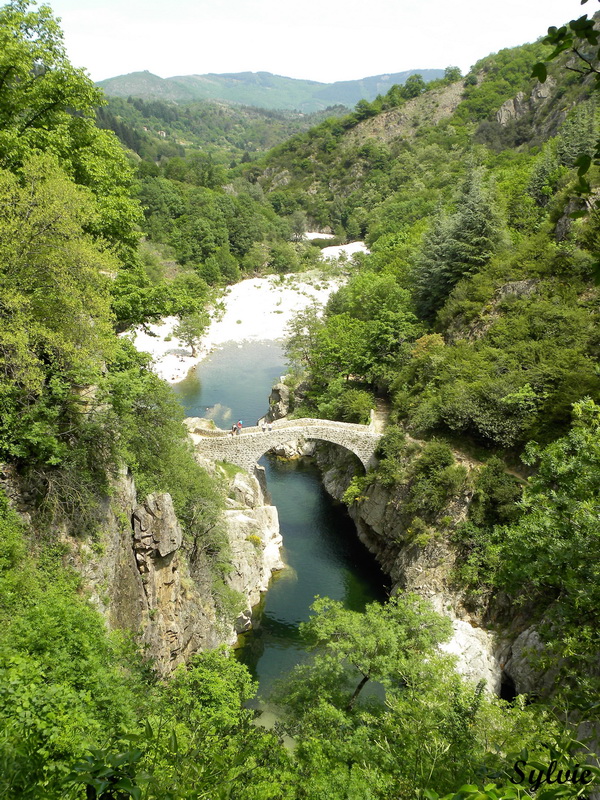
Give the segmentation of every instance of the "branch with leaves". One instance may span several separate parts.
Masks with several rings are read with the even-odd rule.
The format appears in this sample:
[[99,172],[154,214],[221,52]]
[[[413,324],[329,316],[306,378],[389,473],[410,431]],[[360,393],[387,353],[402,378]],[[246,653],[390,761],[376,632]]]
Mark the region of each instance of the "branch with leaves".
[[[600,33],[597,29],[594,19],[586,14],[560,27],[551,26],[543,43],[555,47],[546,60],[535,64],[532,70],[532,77],[536,77],[541,83],[545,82],[548,76],[547,63],[554,60],[564,53],[572,52],[579,60],[576,65],[566,65],[565,68],[580,75],[584,78],[594,74],[596,82],[600,82]],[[600,165],[600,143],[598,141],[596,151],[593,155],[584,154],[579,157],[575,165],[578,169],[578,183],[575,188],[575,192],[581,196],[591,195],[591,187],[589,182],[585,177],[592,165]],[[582,216],[588,212],[576,212],[573,216]],[[592,48],[588,54],[582,50],[586,47]],[[581,0],[582,5],[586,4],[589,0]]]

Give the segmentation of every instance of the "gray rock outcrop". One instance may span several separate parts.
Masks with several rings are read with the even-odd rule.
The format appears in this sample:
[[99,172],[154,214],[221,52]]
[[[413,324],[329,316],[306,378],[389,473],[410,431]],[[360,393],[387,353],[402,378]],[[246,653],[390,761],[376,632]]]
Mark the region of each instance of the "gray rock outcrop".
[[517,120],[529,112],[530,108],[528,100],[523,92],[518,92],[516,96],[504,102],[496,114],[496,121],[503,126],[514,120]]
[[91,600],[105,616],[109,627],[129,630],[140,635],[146,654],[153,659],[156,670],[162,676],[168,676],[178,664],[186,662],[194,652],[214,647],[234,638],[233,627],[222,619],[211,593],[212,581],[210,566],[202,557],[192,558],[186,545],[169,493],[148,495],[142,504],[138,502],[134,482],[128,470],[123,470],[114,486],[112,496],[105,500],[98,539],[92,543],[65,537],[64,541],[69,545],[72,563],[82,575]]
[[273,385],[269,398],[269,410],[263,419],[258,422],[271,422],[286,417],[290,411],[291,401],[291,393],[289,387],[281,381]]
[[537,82],[528,97],[521,91],[514,97],[504,102],[496,113],[496,120],[500,125],[505,126],[511,122],[519,120],[527,114],[535,109],[549,98],[555,83],[553,77],[548,77],[544,84]]
[[148,560],[159,557],[164,558],[176,552],[181,546],[183,539],[181,527],[174,511],[170,494],[149,494],[143,504],[135,509],[132,516],[134,545],[137,561],[142,574],[148,573]]
[[509,676],[513,683],[517,693],[523,693],[539,695],[546,695],[550,694],[555,685],[557,670],[550,670],[543,673],[535,665],[535,660],[543,654],[544,645],[535,627],[530,626],[517,635],[513,640],[506,643],[504,647],[499,649],[499,656],[503,661],[503,667],[505,674]]

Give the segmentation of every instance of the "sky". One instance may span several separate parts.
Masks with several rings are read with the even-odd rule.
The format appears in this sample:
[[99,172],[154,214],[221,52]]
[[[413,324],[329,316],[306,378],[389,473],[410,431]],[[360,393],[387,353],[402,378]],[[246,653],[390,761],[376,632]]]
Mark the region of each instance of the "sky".
[[473,63],[492,52],[534,40],[545,34],[549,25],[558,25],[583,13],[579,0],[390,0],[228,0],[82,0],[46,0],[61,20],[67,51],[74,66],[85,67],[95,81],[135,71],[147,70],[164,78],[179,75],[250,71],[265,71],[290,77],[329,82],[348,80],[410,69],[441,68],[455,64],[465,73]]

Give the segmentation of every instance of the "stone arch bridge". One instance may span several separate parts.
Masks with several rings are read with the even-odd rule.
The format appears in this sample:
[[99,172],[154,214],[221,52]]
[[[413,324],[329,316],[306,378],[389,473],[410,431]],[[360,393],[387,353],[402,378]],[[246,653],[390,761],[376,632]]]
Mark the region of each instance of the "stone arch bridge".
[[355,454],[366,469],[373,465],[375,449],[382,434],[375,432],[373,425],[363,425],[339,422],[322,419],[302,418],[291,420],[279,420],[271,424],[271,430],[263,431],[261,427],[256,426],[245,428],[238,434],[234,435],[229,431],[218,429],[206,429],[193,425],[192,420],[188,420],[188,427],[197,452],[201,456],[212,460],[225,461],[252,473],[260,457],[273,448],[292,441],[305,440],[321,440],[341,446]]

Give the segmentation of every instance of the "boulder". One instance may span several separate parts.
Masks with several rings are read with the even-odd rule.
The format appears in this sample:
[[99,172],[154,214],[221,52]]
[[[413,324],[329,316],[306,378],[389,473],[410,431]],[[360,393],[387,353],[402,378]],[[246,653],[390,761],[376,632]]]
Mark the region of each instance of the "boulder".
[[290,408],[290,390],[284,383],[279,382],[273,386],[269,399],[269,410],[264,419],[268,422],[272,422],[278,419],[284,418],[288,415]]

